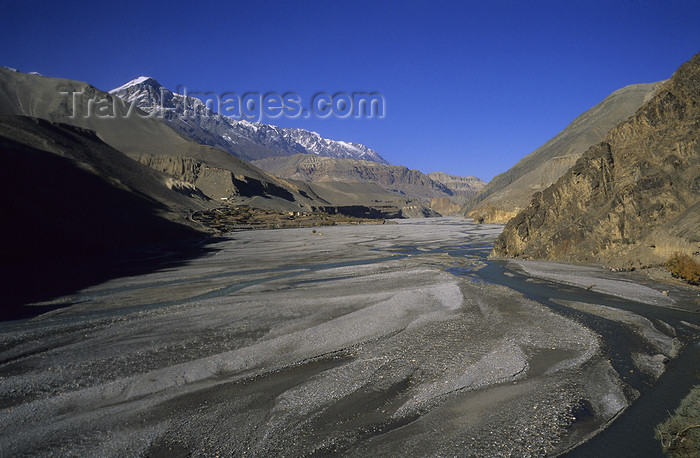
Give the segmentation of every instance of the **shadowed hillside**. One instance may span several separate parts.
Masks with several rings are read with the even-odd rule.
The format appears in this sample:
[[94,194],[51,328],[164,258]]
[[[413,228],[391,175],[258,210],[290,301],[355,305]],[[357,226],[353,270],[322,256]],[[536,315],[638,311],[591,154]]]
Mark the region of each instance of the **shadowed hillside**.
[[[242,204],[257,205],[284,210],[295,210],[318,203],[298,193],[296,189],[238,158],[221,150],[200,144],[178,133],[159,119],[118,98],[82,82],[21,73],[0,68],[0,114],[31,116],[92,130],[103,141],[117,150],[176,179],[197,187],[209,197],[218,201],[222,199],[236,199]],[[265,199],[251,203],[251,199],[259,196]]]
[[[10,318],[31,314],[31,310],[18,311],[17,306],[32,301],[45,299],[109,277],[121,259],[127,259],[131,250],[178,242],[182,249],[180,256],[185,259],[195,253],[180,242],[187,239],[201,240],[206,231],[203,227],[186,219],[188,212],[211,207],[210,200],[185,184],[176,182],[165,175],[140,164],[104,143],[91,131],[32,118],[0,116],[0,152],[3,162],[0,178],[7,191],[4,198],[4,222],[0,227],[3,257],[0,265],[4,296],[0,318]],[[133,262],[131,270],[149,269],[149,262]],[[39,280],[42,286],[39,290],[33,286]]]

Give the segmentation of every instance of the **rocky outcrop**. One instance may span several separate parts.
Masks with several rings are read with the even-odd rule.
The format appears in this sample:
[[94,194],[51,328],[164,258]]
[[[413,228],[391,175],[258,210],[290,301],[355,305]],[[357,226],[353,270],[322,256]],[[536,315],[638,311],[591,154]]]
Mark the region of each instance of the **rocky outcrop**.
[[211,198],[219,200],[228,200],[236,197],[269,196],[275,196],[293,202],[295,199],[293,194],[287,189],[269,181],[264,181],[244,175],[236,175],[230,170],[209,166],[194,158],[189,157],[162,155],[131,155],[131,157],[141,163],[177,179],[192,185]]
[[614,92],[598,104],[579,116],[561,132],[532,153],[525,157],[507,171],[494,177],[486,186],[464,209],[468,216],[478,221],[489,223],[505,223],[522,209],[526,207],[535,193],[543,190],[555,182],[567,171],[588,148],[602,141],[608,131],[618,123],[630,117],[659,90],[662,82],[657,83],[631,85]]
[[497,206],[489,202],[484,206],[482,206],[466,214],[466,216],[473,219],[477,223],[485,223],[489,224],[493,223],[498,224],[503,224],[518,214],[518,210],[508,210]]
[[400,214],[402,218],[421,218],[440,217],[441,215],[432,209],[425,206],[421,204],[415,203],[412,205],[407,205],[401,208]]
[[700,53],[678,69],[671,79],[664,84],[657,94],[632,117],[613,128],[602,142],[589,149],[555,184],[534,196],[529,206],[509,221],[494,247],[493,254],[515,257],[556,259],[579,262],[603,263],[611,266],[628,267],[664,262],[673,250],[695,255],[700,254],[700,150]]
[[430,199],[429,208],[443,216],[461,216],[461,205],[454,202],[449,198],[445,197],[437,198]]
[[467,201],[462,198],[469,198],[473,197],[481,191],[487,184],[480,179],[473,176],[469,176],[465,177],[452,175],[442,172],[432,172],[427,174],[432,180],[443,184],[449,188],[452,192],[453,197],[456,197],[452,201],[464,203]]

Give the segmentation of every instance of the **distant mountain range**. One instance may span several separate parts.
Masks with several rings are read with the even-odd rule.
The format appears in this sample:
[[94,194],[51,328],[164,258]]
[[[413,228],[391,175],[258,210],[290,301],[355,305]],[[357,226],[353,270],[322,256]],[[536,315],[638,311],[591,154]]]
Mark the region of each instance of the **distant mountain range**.
[[530,204],[509,221],[494,247],[494,254],[525,258],[545,258],[588,263],[602,263],[610,266],[627,268],[661,264],[677,251],[697,258],[700,253],[700,53],[679,68],[669,80],[651,91],[652,96],[632,117],[619,123],[607,133],[601,141],[587,150],[565,174],[549,187],[535,194]]
[[292,156],[269,158],[253,161],[254,165],[279,177],[316,183],[340,181],[355,182],[373,182],[388,191],[415,198],[429,198],[450,197],[453,201],[458,202],[475,195],[486,183],[475,177],[457,177],[438,172],[426,175],[419,171],[396,165],[385,165],[368,161],[312,156],[299,154]]
[[[343,206],[390,217],[415,217],[466,214],[484,222],[503,222],[511,218],[493,252],[502,255],[562,259],[590,262],[622,261],[632,252],[640,262],[659,262],[671,247],[693,254],[700,251],[698,136],[700,130],[698,92],[700,58],[695,57],[666,82],[628,86],[614,93],[576,119],[558,135],[486,185],[480,179],[435,172],[428,174],[387,163],[378,153],[360,144],[325,139],[312,132],[238,120],[212,113],[199,98],[179,96],[146,77],[138,78],[107,94],[83,82],[40,76],[0,67],[0,140],[7,157],[4,182],[12,189],[9,206],[22,223],[4,228],[7,240],[19,247],[23,238],[49,234],[42,244],[35,244],[38,257],[71,252],[71,245],[85,239],[86,250],[101,250],[100,232],[114,239],[116,247],[204,232],[205,228],[191,218],[192,213],[230,204],[289,212],[318,210],[337,211]],[[96,100],[101,109],[116,116],[86,116]],[[186,102],[193,110],[181,116],[176,108]],[[134,224],[132,217],[144,222],[143,235]],[[82,94],[73,107],[70,93]],[[137,116],[125,116],[135,109]]]
[[219,148],[236,156],[248,161],[270,157],[285,156],[300,154],[371,161],[383,164],[390,164],[375,151],[361,144],[332,140],[321,137],[318,133],[300,129],[283,128],[258,122],[252,123],[245,120],[238,120],[213,112],[198,98],[175,93],[159,84],[153,77],[139,77],[109,92],[127,102],[133,103],[145,112],[156,114],[175,130],[203,144]]
[[558,180],[577,160],[589,147],[601,141],[609,130],[618,123],[630,117],[647,101],[653,97],[660,88],[663,82],[631,85],[615,91],[598,104],[577,117],[560,133],[533,152],[522,159],[508,170],[494,177],[478,195],[464,209],[469,217],[488,223],[505,223],[529,204],[533,194],[546,188]]
[[391,165],[375,151],[363,145],[349,142],[325,139],[316,133],[301,129],[287,129],[262,123],[253,123],[214,113],[198,98],[175,93],[164,87],[151,77],[139,77],[109,92],[127,102],[134,104],[146,112],[155,114],[178,132],[201,143],[218,148],[244,159],[274,175],[282,178],[314,183],[321,182],[369,182],[377,184],[381,189],[410,198],[427,198],[450,197],[454,203],[462,204],[485,184],[476,177],[456,177],[437,172],[434,178],[406,167]]
[[[220,202],[222,198],[237,199],[240,203],[253,204],[260,199],[260,205],[281,210],[307,208],[319,204],[312,198],[300,194],[298,188],[280,180],[241,159],[219,149],[199,143],[177,132],[156,117],[149,117],[138,108],[138,116],[126,116],[131,105],[83,82],[15,72],[0,67],[0,114],[28,116],[82,128],[94,132],[99,139],[128,157],[194,186],[212,200]],[[91,100],[106,100],[108,112],[118,114],[112,117],[86,116]],[[66,93],[82,93],[75,107],[71,107],[70,98]]]
[[[118,97],[111,96],[84,82],[48,77],[0,68],[0,142],[3,152],[5,184],[12,190],[7,198],[9,211],[20,222],[3,227],[6,260],[71,256],[80,253],[99,253],[101,249],[117,249],[208,232],[206,228],[192,219],[193,213],[231,204],[285,212],[311,212],[319,209],[329,212],[390,217],[439,216],[423,202],[391,192],[371,182],[334,182],[318,183],[278,178],[219,148],[202,144]],[[85,116],[95,103],[113,116]],[[37,237],[42,240],[25,249],[23,242]],[[21,250],[15,258],[10,254],[13,249]],[[376,162],[367,162],[380,167],[388,167]],[[70,94],[82,94],[74,101]],[[134,110],[134,116],[125,115]]]

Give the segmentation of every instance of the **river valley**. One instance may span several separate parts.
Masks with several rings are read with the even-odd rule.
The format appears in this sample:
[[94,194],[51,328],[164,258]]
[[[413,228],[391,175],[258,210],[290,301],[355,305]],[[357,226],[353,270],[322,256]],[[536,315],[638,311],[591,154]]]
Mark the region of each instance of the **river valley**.
[[661,451],[652,430],[697,381],[700,325],[698,290],[654,282],[636,273],[613,273],[603,269],[534,261],[489,261],[490,248],[503,226],[477,225],[455,218],[401,220],[398,224],[341,226],[236,232],[212,242],[206,255],[147,274],[111,280],[50,301],[55,309],[32,319],[0,322],[0,456],[295,456],[341,454],[348,456],[518,456],[569,455],[657,456]]

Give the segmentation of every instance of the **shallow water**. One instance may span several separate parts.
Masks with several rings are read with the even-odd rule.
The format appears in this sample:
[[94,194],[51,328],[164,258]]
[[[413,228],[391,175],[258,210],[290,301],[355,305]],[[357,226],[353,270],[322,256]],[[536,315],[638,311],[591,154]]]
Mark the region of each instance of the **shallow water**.
[[[546,280],[541,278],[535,280],[530,276],[509,267],[509,262],[486,260],[492,245],[486,243],[472,246],[442,247],[434,251],[447,252],[453,257],[478,256],[484,265],[477,268],[463,267],[452,267],[445,270],[455,275],[465,276],[477,282],[500,284],[519,292],[529,299],[545,305],[560,314],[581,323],[601,336],[605,344],[602,350],[624,382],[640,393],[639,399],[602,432],[565,455],[570,456],[664,456],[659,441],[654,438],[654,428],[666,418],[679,404],[692,387],[700,382],[700,344],[697,329],[689,327],[683,322],[698,323],[698,313],[676,308],[660,307]],[[644,350],[647,346],[642,339],[623,324],[556,303],[552,299],[598,304],[635,313],[651,320],[660,320],[672,326],[677,332],[683,346],[678,357],[668,362],[666,371],[658,381],[653,377],[638,370],[632,359],[632,352]],[[680,289],[677,298],[680,304],[690,310],[696,309],[697,293]],[[658,290],[673,288],[639,276],[634,276],[634,281]],[[400,251],[413,252],[414,247],[401,247]],[[538,362],[530,360],[531,370]]]
[[[490,262],[488,267],[478,272],[488,281],[498,281],[551,308],[557,312],[577,320],[601,335],[606,344],[603,350],[625,382],[641,393],[639,399],[608,427],[605,431],[571,452],[566,456],[663,456],[660,443],[654,437],[654,427],[660,423],[679,405],[681,400],[693,386],[699,383],[700,349],[697,330],[687,327],[682,321],[698,323],[697,313],[659,307],[576,288],[568,288],[556,283],[544,281],[527,282],[528,277],[511,271],[512,276],[502,275],[506,268],[505,262]],[[638,370],[632,361],[631,352],[644,343],[623,325],[553,303],[551,298],[592,303],[629,311],[652,320],[661,320],[673,327],[684,345],[679,356],[668,363],[666,371],[658,382]],[[647,282],[659,288],[655,282]]]
[[[646,444],[613,429],[626,421],[647,432],[660,409],[652,406],[675,402],[692,382],[689,371],[697,362],[696,331],[680,322],[698,323],[697,314],[655,306],[530,276],[516,266],[486,259],[500,226],[477,226],[457,219],[403,221],[398,225],[276,230],[238,233],[213,245],[206,256],[147,274],[112,280],[55,300],[70,305],[34,319],[0,323],[0,455],[172,455],[238,454],[243,456],[328,454],[367,455],[541,455],[561,452],[596,430],[641,392],[641,397],[609,428],[584,446],[597,454],[623,453],[629,446],[614,448],[617,442]],[[674,335],[690,349],[671,361],[659,382],[636,366],[633,354],[652,355],[673,347]],[[669,292],[679,305],[691,299],[681,288]],[[653,408],[657,413],[637,412],[637,405]],[[658,291],[659,286],[639,279],[639,283]],[[609,310],[625,310],[635,314],[614,315]],[[611,309],[595,309],[580,303],[598,304]]]

